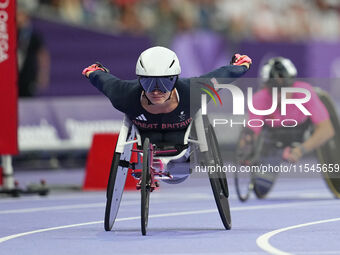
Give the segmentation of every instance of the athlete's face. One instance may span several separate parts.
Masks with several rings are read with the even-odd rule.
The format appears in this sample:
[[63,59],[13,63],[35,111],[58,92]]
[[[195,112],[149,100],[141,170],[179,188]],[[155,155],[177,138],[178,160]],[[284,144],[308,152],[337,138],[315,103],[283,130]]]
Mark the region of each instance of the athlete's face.
[[166,101],[170,96],[170,93],[172,92],[168,92],[164,93],[159,90],[155,90],[149,93],[146,93],[147,98],[151,101],[152,104],[157,105],[165,103]]

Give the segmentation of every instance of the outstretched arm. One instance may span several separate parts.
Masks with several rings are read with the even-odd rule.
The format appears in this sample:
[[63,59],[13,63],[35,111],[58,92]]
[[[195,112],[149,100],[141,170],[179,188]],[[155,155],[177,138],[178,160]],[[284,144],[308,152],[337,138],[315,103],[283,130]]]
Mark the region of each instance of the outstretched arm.
[[229,65],[224,66],[210,72],[199,77],[202,78],[237,78],[243,75],[249,69],[252,62],[252,60],[246,55],[235,54],[232,58]]
[[314,132],[313,135],[302,144],[303,147],[305,152],[308,152],[313,150],[319,147],[334,136],[335,132],[332,124],[330,119],[327,119],[317,124]]
[[214,70],[206,74],[200,76],[199,78],[228,78],[234,79],[239,77],[243,75],[248,69],[246,66],[239,66],[231,65],[227,65]]
[[126,106],[130,96],[135,91],[138,84],[136,80],[128,81],[122,80],[113,75],[108,73],[108,69],[104,67],[100,64],[95,64],[85,68],[82,74],[90,79],[91,83],[100,91],[109,98],[113,106],[118,110],[124,112],[126,111]]
[[[210,72],[197,78],[221,78],[228,79],[228,83],[233,81],[244,74],[248,70],[250,66],[252,61],[249,57],[245,55],[235,54],[231,61],[229,65],[224,66]],[[196,105],[191,107],[193,108],[192,112],[196,112],[200,107],[200,104],[198,98],[200,98],[201,92],[201,87],[202,83],[197,80],[187,78],[189,79],[180,79],[189,86],[190,82],[194,80],[196,86],[191,86],[190,89],[191,98],[195,98],[197,102],[193,103]],[[208,97],[208,102],[210,99]],[[197,87],[196,85],[197,82]]]
[[313,134],[301,145],[297,147],[293,148],[286,148],[283,157],[287,160],[292,162],[296,162],[305,154],[316,149],[322,145],[334,136],[335,132],[334,128],[331,121],[329,113],[327,109],[320,99],[315,90],[309,85],[305,84],[305,88],[309,90],[311,94],[311,99],[305,104],[306,108],[311,112],[310,120],[314,123],[315,128]]

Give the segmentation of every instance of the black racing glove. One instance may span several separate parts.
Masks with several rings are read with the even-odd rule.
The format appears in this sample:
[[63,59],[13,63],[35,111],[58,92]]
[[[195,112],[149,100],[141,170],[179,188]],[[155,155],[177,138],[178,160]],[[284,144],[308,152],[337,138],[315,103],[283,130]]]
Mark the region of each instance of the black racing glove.
[[105,72],[110,73],[110,70],[102,65],[101,63],[97,61],[96,63],[98,67],[103,69]]

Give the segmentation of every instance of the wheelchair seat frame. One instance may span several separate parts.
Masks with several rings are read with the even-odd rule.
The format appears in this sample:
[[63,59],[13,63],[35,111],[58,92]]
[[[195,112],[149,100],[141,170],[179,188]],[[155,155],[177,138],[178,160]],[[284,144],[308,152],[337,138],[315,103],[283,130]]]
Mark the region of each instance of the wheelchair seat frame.
[[[107,200],[105,212],[104,227],[106,231],[111,231],[118,213],[129,168],[133,169],[133,175],[140,177],[136,188],[141,190],[141,230],[143,235],[146,235],[147,229],[149,205],[150,194],[158,185],[157,179],[172,179],[172,177],[166,170],[167,164],[172,161],[179,159],[185,155],[189,148],[184,149],[178,154],[174,156],[163,156],[168,153],[172,154],[175,150],[156,150],[155,145],[151,144],[149,138],[146,138],[142,144],[140,132],[138,130],[127,117],[125,117],[119,135],[111,166],[110,174],[107,189]],[[197,113],[193,121],[188,127],[185,133],[183,145],[190,145],[190,149],[195,153],[200,153],[201,163],[211,165],[223,163],[214,131],[207,117]],[[228,198],[229,194],[226,176],[218,172],[209,172],[209,177],[214,196],[223,225],[227,229],[231,229],[231,218]],[[197,139],[188,138],[191,132],[192,125],[194,123]],[[130,159],[133,152],[137,153],[138,163],[130,163]],[[133,149],[134,144],[143,149]]]

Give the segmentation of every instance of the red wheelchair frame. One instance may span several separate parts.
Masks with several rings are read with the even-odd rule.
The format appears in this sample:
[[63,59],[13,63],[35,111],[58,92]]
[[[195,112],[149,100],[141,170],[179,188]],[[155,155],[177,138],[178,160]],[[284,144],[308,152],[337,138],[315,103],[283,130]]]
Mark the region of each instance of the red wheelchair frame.
[[[187,148],[175,155],[167,156],[178,151],[176,150],[157,150],[155,145],[151,144],[149,138],[146,138],[142,144],[141,137],[137,129],[126,116],[124,119],[123,124],[120,132],[111,166],[110,175],[107,188],[107,198],[104,223],[104,227],[106,231],[110,231],[114,224],[120,204],[124,188],[126,178],[129,168],[133,169],[132,174],[139,179],[137,186],[141,191],[141,230],[143,235],[146,235],[147,230],[149,207],[150,194],[158,185],[158,180],[163,179],[172,179],[173,177],[166,171],[166,167],[169,162],[184,156],[190,144],[192,152],[201,154],[197,157],[201,159],[200,165],[222,165],[223,163],[214,131],[206,116],[197,114],[193,121],[186,130],[183,143]],[[228,199],[229,195],[227,179],[224,173],[212,171],[208,173],[210,182],[219,213],[225,229],[231,229],[231,220],[229,203]],[[134,164],[130,163],[131,153],[133,152],[138,153],[138,162]],[[188,138],[191,132],[191,127],[194,122],[197,139]],[[136,142],[139,149],[132,149]]]

